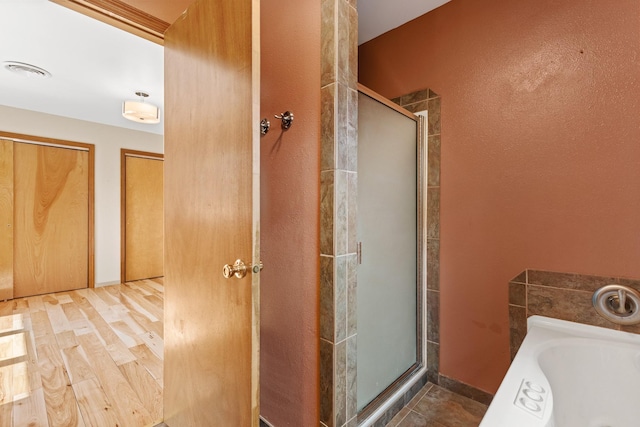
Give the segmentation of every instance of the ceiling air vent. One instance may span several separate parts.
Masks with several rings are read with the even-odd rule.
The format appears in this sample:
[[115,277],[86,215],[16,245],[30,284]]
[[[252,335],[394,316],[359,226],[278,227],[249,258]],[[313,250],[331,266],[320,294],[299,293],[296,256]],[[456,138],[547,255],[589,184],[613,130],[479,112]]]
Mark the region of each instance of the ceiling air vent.
[[51,77],[51,73],[43,69],[30,64],[18,62],[11,61],[7,61],[3,63],[5,68],[15,73],[23,76],[30,77],[46,78]]

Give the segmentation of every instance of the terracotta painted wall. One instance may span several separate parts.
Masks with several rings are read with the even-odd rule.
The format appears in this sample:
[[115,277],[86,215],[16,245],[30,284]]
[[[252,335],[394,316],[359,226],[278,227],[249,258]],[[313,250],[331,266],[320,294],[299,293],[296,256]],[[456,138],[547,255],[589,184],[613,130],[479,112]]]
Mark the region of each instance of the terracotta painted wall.
[[[265,267],[261,275],[261,415],[276,427],[318,425],[319,344],[318,331],[319,281],[320,73],[320,1],[288,2],[277,0],[261,1],[261,115],[270,119],[273,128],[261,140],[261,252]],[[288,110],[294,112],[294,123],[288,131],[282,133],[281,122],[272,116]]]
[[428,87],[442,96],[441,255],[441,373],[492,393],[496,390],[509,364],[508,281],[526,268],[607,276],[640,277],[640,1],[620,0],[615,2],[562,0],[455,0],[360,47],[359,82],[390,98]]

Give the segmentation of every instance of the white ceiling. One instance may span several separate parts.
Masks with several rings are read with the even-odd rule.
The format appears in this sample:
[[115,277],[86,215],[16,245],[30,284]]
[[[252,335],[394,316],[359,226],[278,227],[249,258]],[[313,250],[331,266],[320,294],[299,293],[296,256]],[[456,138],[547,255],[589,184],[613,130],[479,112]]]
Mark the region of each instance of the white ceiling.
[[[123,118],[121,114],[122,102],[126,99],[137,99],[135,92],[141,90],[150,94],[146,101],[162,107],[164,98],[163,71],[163,47],[46,0],[0,0],[0,104],[25,109],[160,134],[164,131],[162,121],[158,124],[139,124]],[[6,70],[3,65],[4,61],[17,61],[31,64],[49,71],[53,77],[43,79],[22,76]]]
[[[131,122],[121,117],[121,104],[126,99],[136,99],[135,92],[140,90],[150,94],[146,101],[160,106],[162,119],[164,93],[163,86],[163,47],[46,0],[0,0],[0,105],[8,106],[160,134],[163,132],[163,121],[154,125]],[[359,45],[445,3],[450,0],[358,0],[359,26]],[[44,79],[22,76],[6,70],[3,64],[6,60],[31,64],[49,71],[53,77]]]
[[450,1],[448,0],[358,0],[357,4],[359,21],[358,36],[358,45],[364,43],[374,38],[422,15]]

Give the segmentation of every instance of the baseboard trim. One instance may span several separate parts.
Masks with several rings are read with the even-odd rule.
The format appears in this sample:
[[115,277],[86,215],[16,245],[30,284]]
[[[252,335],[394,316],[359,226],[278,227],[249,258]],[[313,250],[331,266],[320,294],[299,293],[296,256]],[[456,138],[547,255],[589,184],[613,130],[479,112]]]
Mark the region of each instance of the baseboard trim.
[[[260,427],[274,427],[273,425],[268,422],[261,416],[260,417]],[[163,422],[161,423],[156,425],[155,427],[169,427],[168,425]]]
[[455,393],[469,398],[486,405],[490,404],[494,396],[494,395],[490,393],[454,379],[445,376],[439,373],[439,379],[438,384],[439,386]]
[[95,288],[109,286],[114,285],[121,284],[121,281],[117,280],[118,281],[114,281],[97,283],[94,286]]

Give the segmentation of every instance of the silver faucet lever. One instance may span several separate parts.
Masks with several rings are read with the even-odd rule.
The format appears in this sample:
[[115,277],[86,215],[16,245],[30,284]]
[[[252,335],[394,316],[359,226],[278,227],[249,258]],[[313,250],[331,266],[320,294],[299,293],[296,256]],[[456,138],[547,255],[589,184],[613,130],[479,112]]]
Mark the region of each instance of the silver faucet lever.
[[627,312],[626,307],[626,302],[627,294],[625,290],[623,289],[619,289],[618,292],[618,299],[619,305],[616,311],[620,314],[624,314]]

